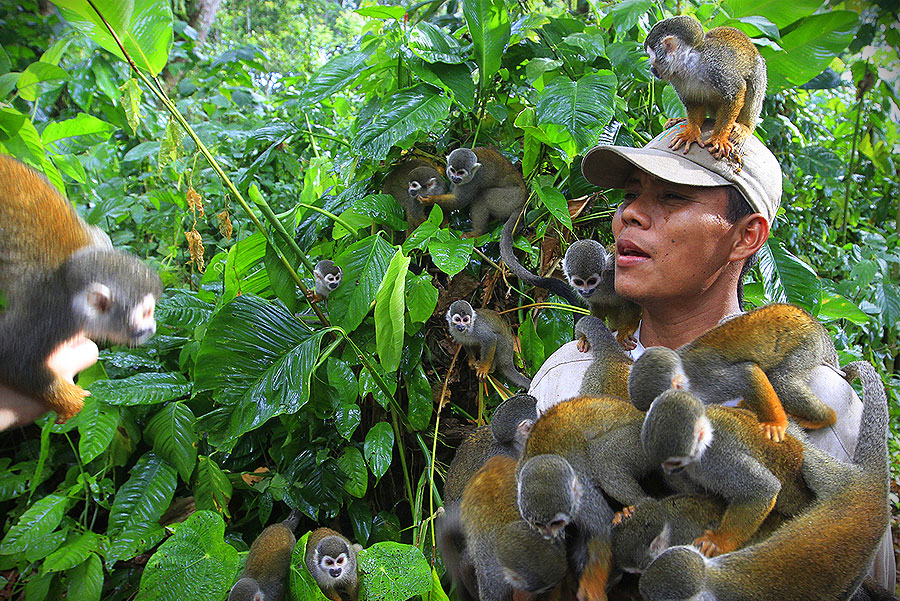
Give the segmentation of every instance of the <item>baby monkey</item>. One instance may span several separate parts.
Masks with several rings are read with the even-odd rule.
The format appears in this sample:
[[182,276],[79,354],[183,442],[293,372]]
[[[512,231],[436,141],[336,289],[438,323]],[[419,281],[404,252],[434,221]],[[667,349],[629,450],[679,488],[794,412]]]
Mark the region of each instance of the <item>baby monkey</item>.
[[308,536],[305,553],[305,565],[325,596],[334,601],[342,601],[343,593],[347,595],[351,601],[357,601],[358,595],[357,552],[363,548],[357,544],[351,544],[349,540],[336,531],[323,527],[315,530]]
[[393,196],[404,209],[409,227],[414,229],[424,222],[426,218],[424,207],[419,201],[419,197],[436,196],[446,193],[446,188],[442,174],[432,164],[425,160],[416,158],[403,161],[388,174],[383,183],[382,192]]
[[451,304],[446,315],[450,333],[454,340],[464,347],[468,355],[469,366],[475,369],[478,380],[485,380],[496,368],[513,384],[525,390],[529,388],[531,380],[521,374],[515,369],[513,353],[513,336],[508,325],[498,313],[485,309],[475,310],[466,300],[457,300]]
[[341,267],[337,265],[332,261],[324,258],[317,263],[314,270],[315,286],[312,300],[316,302],[320,302],[327,299],[330,294],[340,285],[343,273]]
[[[687,124],[671,139],[670,148],[677,149],[684,145],[686,155],[692,142],[706,148],[718,159],[729,156],[737,145],[751,135],[761,112],[767,84],[766,65],[758,50],[746,34],[733,27],[716,27],[705,33],[701,24],[693,16],[681,15],[662,20],[653,26],[645,41],[645,49],[649,56],[652,74],[672,84],[687,111]],[[709,140],[701,141],[701,127],[708,110],[715,115],[715,126]]]

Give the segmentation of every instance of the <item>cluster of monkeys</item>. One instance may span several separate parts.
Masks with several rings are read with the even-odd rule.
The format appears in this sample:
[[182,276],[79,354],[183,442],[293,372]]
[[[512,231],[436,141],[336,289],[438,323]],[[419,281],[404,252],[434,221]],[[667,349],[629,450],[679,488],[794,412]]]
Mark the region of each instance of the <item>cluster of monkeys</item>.
[[[850,363],[844,373],[862,380],[864,405],[858,441],[851,463],[844,463],[808,443],[802,428],[822,428],[835,423],[835,413],[807,387],[813,369],[824,362],[836,367],[836,353],[827,332],[813,317],[795,306],[776,303],[728,320],[680,349],[650,348],[633,364],[602,320],[585,316],[577,326],[595,354],[576,398],[541,406],[527,393],[511,397],[499,405],[489,426],[475,430],[460,446],[448,471],[445,487],[445,514],[439,522],[439,548],[462,599],[488,601],[531,599],[597,601],[622,597],[608,591],[622,573],[639,573],[638,590],[646,601],[715,599],[719,601],[894,599],[865,575],[888,523],[887,400],[879,375],[867,362]],[[720,404],[740,397],[740,408]]]

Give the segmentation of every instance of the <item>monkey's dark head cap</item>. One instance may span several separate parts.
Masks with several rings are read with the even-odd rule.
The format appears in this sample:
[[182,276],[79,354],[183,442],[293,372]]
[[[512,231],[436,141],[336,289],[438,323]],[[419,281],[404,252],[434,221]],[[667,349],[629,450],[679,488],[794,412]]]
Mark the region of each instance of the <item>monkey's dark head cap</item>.
[[[755,211],[763,215],[771,225],[781,203],[782,189],[782,173],[778,161],[769,149],[753,135],[737,146],[732,156],[741,156],[739,161],[733,158],[717,159],[705,148],[692,143],[686,155],[683,147],[675,150],[669,148],[672,137],[686,125],[683,121],[668,128],[642,148],[607,145],[600,145],[588,151],[582,163],[582,172],[589,182],[605,188],[622,188],[636,168],[673,183],[706,187],[732,185],[740,191]],[[715,121],[710,119],[702,127],[701,140],[709,139]]]

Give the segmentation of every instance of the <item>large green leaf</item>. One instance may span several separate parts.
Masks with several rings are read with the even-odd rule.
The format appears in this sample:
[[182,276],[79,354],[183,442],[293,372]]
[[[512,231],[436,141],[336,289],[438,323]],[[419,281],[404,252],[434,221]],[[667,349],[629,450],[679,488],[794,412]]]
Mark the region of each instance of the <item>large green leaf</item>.
[[67,598],[82,601],[100,601],[104,578],[102,562],[97,554],[91,553],[84,562],[68,571],[69,580],[67,592]]
[[471,238],[463,239],[446,229],[439,229],[428,243],[428,250],[431,257],[436,266],[450,277],[454,276],[465,268],[469,261],[474,248],[475,240]]
[[61,121],[50,122],[41,134],[42,141],[47,144],[66,138],[82,136],[94,136],[101,141],[107,139],[117,128],[113,125],[85,113],[80,113],[73,118]]
[[406,296],[406,304],[408,308],[410,320],[414,323],[418,323],[425,322],[433,313],[437,305],[439,294],[432,282],[432,276],[426,272],[418,275],[409,272],[407,273]]
[[233,488],[227,476],[212,457],[200,456],[198,465],[196,486],[194,490],[195,494],[195,504],[198,509],[207,509],[228,516],[227,505],[233,493]]
[[805,19],[794,29],[782,37],[780,43],[782,51],[778,52],[770,48],[764,47],[760,51],[767,62],[768,72],[768,88],[772,92],[804,84],[819,74],[830,64],[832,60],[848,47],[858,29],[858,15],[851,11],[831,11],[826,13],[811,16]]
[[91,395],[98,400],[109,405],[128,406],[147,404],[156,404],[185,397],[190,395],[192,386],[182,374],[177,372],[170,373],[142,373],[126,378],[115,380],[101,380],[90,384]]
[[439,27],[425,21],[417,24],[410,32],[408,46],[413,53],[429,63],[444,63],[455,64],[462,63],[470,57],[471,47],[466,48],[462,47],[457,39],[451,36]]
[[240,563],[238,552],[224,541],[225,524],[221,516],[214,512],[201,510],[193,514],[183,523],[178,525],[175,534],[161,545],[148,562],[141,577],[139,593],[135,601],[168,601],[174,599],[188,599],[192,601],[219,601],[225,597],[239,571]]
[[395,251],[384,239],[377,235],[368,237],[353,244],[333,260],[343,268],[342,285],[329,296],[329,311],[335,324],[341,326],[347,333],[355,330],[369,311]]
[[[94,5],[114,31],[137,66],[155,76],[165,67],[173,42],[173,15],[170,0],[93,0]],[[61,15],[72,25],[107,50],[120,58],[125,59],[117,43],[97,13],[86,0],[52,0],[60,9]]]
[[40,62],[35,62],[28,66],[21,74],[16,83],[20,95],[23,99],[33,102],[42,94],[60,86],[65,81],[70,78],[69,74],[58,66]]
[[156,314],[157,320],[162,323],[192,330],[198,326],[207,322],[216,308],[213,304],[198,298],[197,293],[186,289],[169,289],[156,307]]
[[130,471],[130,478],[118,489],[110,511],[107,531],[112,534],[126,531],[139,524],[156,523],[169,506],[177,483],[175,469],[153,452],[148,452],[141,457]]
[[409,405],[407,415],[411,430],[423,430],[428,427],[432,415],[434,402],[432,389],[421,363],[417,363],[411,373],[403,374],[407,385],[407,395]]
[[376,347],[382,367],[387,371],[395,371],[399,365],[405,332],[404,317],[406,307],[405,302],[405,284],[410,258],[404,255],[402,249],[398,249],[391,261],[376,295],[376,302],[374,311],[376,339]]
[[814,314],[818,313],[822,290],[821,282],[814,270],[801,260],[785,249],[780,241],[771,238],[759,251],[759,267],[762,274],[766,301],[771,302],[789,302],[797,304]]
[[394,433],[390,425],[386,422],[379,422],[372,427],[366,434],[364,445],[364,454],[371,470],[377,479],[384,475],[390,466],[392,456],[394,440]]
[[359,75],[370,53],[357,51],[344,54],[334,57],[319,69],[310,79],[303,91],[303,105],[313,105],[328,98],[345,87]]
[[726,0],[722,5],[732,18],[740,18],[750,16],[760,16],[767,19],[782,29],[800,19],[813,13],[822,6],[822,2],[818,0],[799,0],[788,2],[781,0]]
[[542,176],[532,181],[532,188],[536,193],[543,206],[548,209],[553,216],[568,229],[572,230],[572,224],[571,217],[568,210],[568,204],[564,195],[557,189],[553,185],[553,178],[548,176]]
[[287,601],[328,601],[312,576],[306,568],[305,559],[306,546],[310,532],[306,532],[297,542],[292,553]]
[[479,70],[479,87],[483,92],[487,84],[500,68],[501,60],[510,37],[511,24],[508,12],[504,0],[463,0],[463,13],[474,44],[474,51]]
[[189,407],[183,403],[175,402],[167,405],[153,416],[146,425],[145,434],[156,452],[177,469],[183,481],[189,482],[197,461],[197,445],[199,440],[195,430],[195,416]]
[[237,437],[260,426],[274,416],[286,413],[295,413],[308,401],[310,377],[318,357],[323,331],[310,332],[303,328],[296,318],[280,305],[271,303],[252,295],[241,295],[225,305],[210,321],[195,362],[194,383],[199,389],[212,390],[218,403],[233,406],[227,431],[218,433],[226,440],[232,441]]
[[83,463],[87,464],[92,461],[108,448],[113,439],[114,434],[119,422],[119,409],[107,405],[92,396],[85,398],[84,407],[77,417],[77,424],[80,436],[79,443],[79,454]]
[[614,101],[617,82],[614,74],[606,69],[585,75],[575,82],[561,77],[554,80],[539,94],[535,109],[539,124],[554,123],[566,129],[577,142],[580,151],[595,145],[602,128],[610,122],[614,114]]
[[357,134],[351,142],[354,151],[376,161],[384,159],[393,145],[397,145],[412,134],[423,135],[441,130],[449,114],[450,100],[433,87],[423,84],[399,91],[387,100],[381,110],[367,123],[357,123]]
[[360,601],[395,601],[429,593],[432,589],[431,569],[421,550],[413,546],[394,542],[380,542],[360,551],[358,557],[358,567],[361,579]]
[[0,555],[10,555],[23,552],[56,529],[65,514],[68,503],[68,497],[57,494],[51,494],[37,501],[23,513],[16,523],[8,531],[0,544]]
[[82,563],[93,553],[98,552],[101,548],[102,540],[101,536],[91,531],[87,531],[82,533],[70,535],[63,546],[45,559],[42,568],[44,573],[61,571],[73,568]]
[[348,477],[344,484],[344,489],[354,497],[361,498],[365,495],[367,488],[367,471],[365,461],[361,452],[355,447],[345,447],[341,455],[338,459],[338,463],[343,473]]

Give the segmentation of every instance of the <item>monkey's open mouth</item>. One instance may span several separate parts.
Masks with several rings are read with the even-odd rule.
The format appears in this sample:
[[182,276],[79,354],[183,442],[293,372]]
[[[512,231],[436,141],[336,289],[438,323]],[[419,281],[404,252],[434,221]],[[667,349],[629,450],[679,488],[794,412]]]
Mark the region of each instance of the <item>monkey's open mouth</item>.
[[340,577],[342,571],[341,567],[337,569],[330,569],[328,570],[330,575],[334,578],[336,578]]

